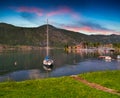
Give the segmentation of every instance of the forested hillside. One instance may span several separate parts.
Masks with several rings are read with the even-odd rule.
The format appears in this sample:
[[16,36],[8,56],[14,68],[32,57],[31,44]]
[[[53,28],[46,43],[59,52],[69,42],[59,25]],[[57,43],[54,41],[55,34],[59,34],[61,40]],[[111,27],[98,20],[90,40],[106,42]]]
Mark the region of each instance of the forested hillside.
[[[42,46],[40,47],[46,46],[46,25],[40,26],[41,27],[29,28],[18,27],[8,24],[4,23],[0,23],[0,44],[15,45],[25,45]],[[79,44],[81,42],[91,42],[108,43],[119,43],[120,41],[120,35],[90,35],[86,35],[81,33],[69,31],[67,30],[61,29],[54,27],[51,25],[49,25],[49,35],[50,45],[54,47],[64,47],[66,45],[72,45]]]

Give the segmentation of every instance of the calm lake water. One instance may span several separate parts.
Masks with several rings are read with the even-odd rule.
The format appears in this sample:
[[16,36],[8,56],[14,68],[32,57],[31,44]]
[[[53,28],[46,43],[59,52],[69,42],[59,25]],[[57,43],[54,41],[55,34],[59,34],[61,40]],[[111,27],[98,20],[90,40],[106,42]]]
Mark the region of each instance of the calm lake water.
[[[54,64],[51,68],[51,71],[49,71],[45,70],[43,65],[42,62],[45,56],[46,52],[45,50],[41,50],[23,51],[8,51],[0,52],[0,82],[5,81],[11,80],[16,81],[21,81],[25,80],[42,78],[53,77],[65,76],[78,74],[82,73],[98,71],[107,70],[120,70],[120,61],[113,58],[116,58],[117,54],[111,53],[102,52],[98,51],[88,50],[75,51],[68,53],[61,49],[57,49],[55,50],[51,50],[50,53],[50,57],[54,60]],[[97,58],[101,55],[109,55],[114,59],[110,61],[107,61]]]

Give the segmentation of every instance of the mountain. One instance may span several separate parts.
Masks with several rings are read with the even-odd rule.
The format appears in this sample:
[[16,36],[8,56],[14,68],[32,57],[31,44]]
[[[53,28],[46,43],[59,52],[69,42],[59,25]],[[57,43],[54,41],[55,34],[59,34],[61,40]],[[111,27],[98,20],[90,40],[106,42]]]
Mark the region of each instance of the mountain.
[[[47,25],[43,25],[38,27],[30,28],[18,27],[8,24],[4,23],[0,23],[0,44],[17,45],[25,45],[42,46],[46,46],[46,29]],[[120,42],[120,35],[87,35],[80,33],[66,30],[54,27],[55,26],[49,25],[49,34],[50,46],[57,47],[62,47],[68,44],[69,45],[73,45],[78,44],[83,41],[92,42],[110,43],[116,43]]]

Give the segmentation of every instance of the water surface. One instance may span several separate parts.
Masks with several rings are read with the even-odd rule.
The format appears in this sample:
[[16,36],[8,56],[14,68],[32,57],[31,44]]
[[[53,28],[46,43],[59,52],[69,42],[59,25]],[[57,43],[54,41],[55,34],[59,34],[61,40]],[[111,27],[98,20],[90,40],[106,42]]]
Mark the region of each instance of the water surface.
[[[54,64],[52,67],[51,71],[48,71],[44,69],[42,62],[46,54],[46,52],[45,50],[41,50],[23,51],[5,51],[0,53],[0,81],[6,81],[10,80],[17,81],[21,81],[30,79],[34,79],[51,77],[55,77],[73,75],[88,72],[100,71],[107,70],[119,70],[120,68],[120,61],[116,60],[116,58],[117,54],[111,53],[106,53],[97,51],[89,50],[74,51],[69,53],[70,52],[65,52],[65,51],[61,49],[57,49],[55,50],[51,50],[50,53],[50,57],[54,60]],[[112,57],[114,59],[110,61],[107,61],[97,58],[101,55],[108,55]]]

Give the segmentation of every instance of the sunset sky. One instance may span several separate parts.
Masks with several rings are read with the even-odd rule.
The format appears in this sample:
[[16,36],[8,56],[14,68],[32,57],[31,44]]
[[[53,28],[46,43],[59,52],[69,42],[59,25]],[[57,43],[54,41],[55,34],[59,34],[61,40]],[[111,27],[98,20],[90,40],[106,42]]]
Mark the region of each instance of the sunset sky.
[[49,25],[50,24],[56,27],[74,31],[77,32],[79,32],[90,35],[91,34],[102,34],[107,35],[112,34],[116,34],[120,35],[120,0],[0,0],[0,23],[7,23],[12,24],[16,26],[25,27],[36,27],[46,24],[46,20],[48,17],[49,21]]

